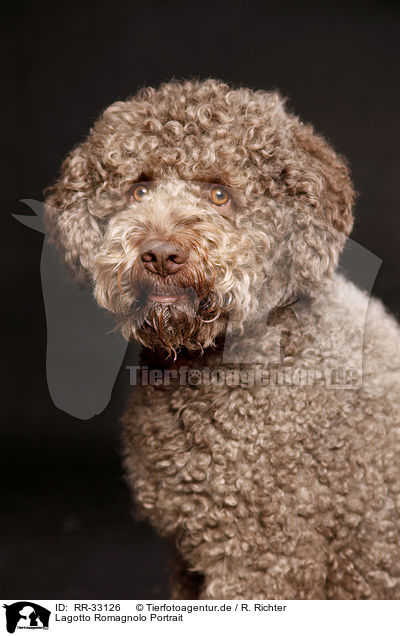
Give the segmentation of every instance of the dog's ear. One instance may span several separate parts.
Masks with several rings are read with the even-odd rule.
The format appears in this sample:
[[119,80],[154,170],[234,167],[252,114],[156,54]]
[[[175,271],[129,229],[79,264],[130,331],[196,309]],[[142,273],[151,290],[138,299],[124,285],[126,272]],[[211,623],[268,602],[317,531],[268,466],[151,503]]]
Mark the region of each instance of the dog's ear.
[[95,250],[102,240],[102,231],[99,221],[90,213],[88,208],[91,194],[94,190],[93,176],[96,171],[94,166],[89,165],[89,154],[86,148],[87,141],[73,149],[62,164],[60,176],[56,183],[45,190],[45,222],[47,231],[67,266],[77,281],[84,283],[89,281],[92,261]]
[[315,133],[311,125],[302,124],[296,117],[292,117],[292,130],[293,150],[283,169],[282,174],[293,212],[288,240],[288,252],[291,263],[290,279],[294,282],[297,291],[309,293],[318,288],[332,275],[336,267],[346,239],[351,231],[353,223],[352,207],[354,198],[354,191],[346,161],[336,153],[323,137]]

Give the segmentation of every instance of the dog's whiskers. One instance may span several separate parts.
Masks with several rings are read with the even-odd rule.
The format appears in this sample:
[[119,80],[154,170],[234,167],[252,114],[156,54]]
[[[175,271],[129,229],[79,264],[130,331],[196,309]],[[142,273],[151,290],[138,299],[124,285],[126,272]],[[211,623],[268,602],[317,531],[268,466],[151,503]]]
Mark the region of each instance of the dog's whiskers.
[[121,268],[124,264],[125,266],[125,261],[118,266],[118,274],[117,278],[118,282],[118,286],[120,290],[125,296],[127,295],[125,291],[123,290],[121,280],[122,275]]

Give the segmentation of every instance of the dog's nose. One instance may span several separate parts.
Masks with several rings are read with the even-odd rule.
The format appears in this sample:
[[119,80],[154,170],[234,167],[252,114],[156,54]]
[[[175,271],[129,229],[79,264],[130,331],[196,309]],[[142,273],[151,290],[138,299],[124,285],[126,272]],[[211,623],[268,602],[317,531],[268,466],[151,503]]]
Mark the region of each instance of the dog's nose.
[[188,253],[185,248],[172,242],[158,239],[154,239],[146,243],[143,247],[141,253],[141,259],[145,268],[151,272],[164,276],[176,273],[183,265],[187,261]]

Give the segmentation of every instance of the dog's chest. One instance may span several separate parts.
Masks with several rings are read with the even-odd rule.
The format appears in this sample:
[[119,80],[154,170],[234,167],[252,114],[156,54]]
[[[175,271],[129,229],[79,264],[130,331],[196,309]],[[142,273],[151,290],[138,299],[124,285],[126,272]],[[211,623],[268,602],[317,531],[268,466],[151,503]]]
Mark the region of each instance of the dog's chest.
[[[329,426],[315,417],[312,390],[308,395],[302,390],[287,391],[287,387],[247,387],[226,384],[226,377],[219,384],[195,383],[195,377],[185,383],[157,386],[143,386],[138,390],[124,418],[130,460],[129,471],[138,502],[148,510],[152,509],[158,516],[170,515],[176,500],[180,519],[186,506],[200,514],[207,501],[207,511],[233,508],[247,516],[249,508],[257,509],[266,519],[271,511],[296,506],[311,515],[318,509],[327,509],[332,503],[328,493],[328,480],[335,468],[335,462],[342,464],[343,445],[334,452],[328,450]],[[312,502],[306,500],[310,491],[314,493]]]

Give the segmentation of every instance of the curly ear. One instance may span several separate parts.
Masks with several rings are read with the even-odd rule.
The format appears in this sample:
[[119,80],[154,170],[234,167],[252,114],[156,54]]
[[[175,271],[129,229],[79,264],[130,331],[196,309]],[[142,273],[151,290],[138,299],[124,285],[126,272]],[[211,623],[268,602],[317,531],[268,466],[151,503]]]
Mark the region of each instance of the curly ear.
[[322,137],[315,133],[311,125],[302,124],[297,118],[293,117],[292,156],[285,166],[282,175],[291,200],[291,206],[294,211],[291,221],[291,230],[289,236],[288,252],[292,267],[290,277],[297,291],[309,293],[318,288],[332,275],[336,267],[346,239],[351,231],[353,223],[352,207],[354,198],[354,191],[346,161],[336,153]]
[[62,256],[68,268],[72,273],[77,281],[84,283],[90,281],[93,255],[102,240],[102,231],[98,220],[89,213],[88,206],[90,195],[94,190],[94,169],[89,165],[86,142],[74,148],[62,164],[60,177],[55,184],[45,190],[45,222],[48,233]]

